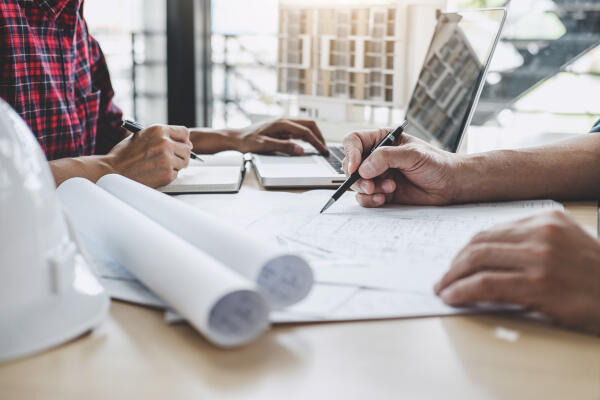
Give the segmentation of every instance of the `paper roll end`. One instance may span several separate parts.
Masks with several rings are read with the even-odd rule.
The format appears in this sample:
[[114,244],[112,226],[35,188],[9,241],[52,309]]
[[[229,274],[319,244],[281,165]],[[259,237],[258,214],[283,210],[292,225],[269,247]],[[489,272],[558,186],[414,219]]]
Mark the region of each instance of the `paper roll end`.
[[291,254],[286,254],[275,257],[268,262],[261,271],[258,278],[257,283],[260,289],[265,293],[272,308],[279,309],[290,306],[304,299],[311,291],[314,281],[314,273],[308,262],[303,258],[297,255]]
[[265,298],[261,293],[251,290],[239,290],[221,297],[212,308],[208,317],[208,331],[205,335],[209,341],[220,347],[226,348],[230,348],[244,345],[256,339],[269,328],[269,306]]

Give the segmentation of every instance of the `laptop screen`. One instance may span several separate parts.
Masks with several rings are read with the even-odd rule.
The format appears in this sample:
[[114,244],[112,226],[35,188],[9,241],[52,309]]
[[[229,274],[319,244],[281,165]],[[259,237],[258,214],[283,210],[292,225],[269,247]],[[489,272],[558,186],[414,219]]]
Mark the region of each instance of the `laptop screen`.
[[416,86],[409,104],[406,118],[409,122],[409,133],[447,150],[455,152],[458,148],[463,135],[471,120],[485,81],[485,76],[503,26],[506,15],[505,9],[488,9],[482,10],[461,11],[460,13],[440,13],[435,32]]

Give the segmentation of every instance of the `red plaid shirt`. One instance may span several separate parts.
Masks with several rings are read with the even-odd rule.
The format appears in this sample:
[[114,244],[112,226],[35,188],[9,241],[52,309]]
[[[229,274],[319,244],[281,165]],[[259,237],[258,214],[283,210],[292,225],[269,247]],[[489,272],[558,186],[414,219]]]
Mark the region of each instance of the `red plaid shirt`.
[[124,136],[121,127],[122,113],[112,102],[113,92],[105,59],[98,44],[87,31],[87,27],[82,15],[83,0],[0,0],[0,94],[26,121],[36,136],[49,160],[61,158],[106,153]]

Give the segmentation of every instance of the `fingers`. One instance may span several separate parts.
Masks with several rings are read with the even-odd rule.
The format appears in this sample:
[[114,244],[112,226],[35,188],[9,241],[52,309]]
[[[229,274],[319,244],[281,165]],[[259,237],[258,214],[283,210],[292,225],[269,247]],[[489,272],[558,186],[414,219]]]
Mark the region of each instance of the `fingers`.
[[369,195],[357,193],[356,197],[357,201],[362,207],[369,208],[376,208],[385,205],[387,199],[386,195],[380,193],[373,195]]
[[316,122],[314,120],[292,119],[291,121],[295,123],[299,124],[311,130],[320,141],[324,144],[326,143],[326,142],[322,133]]
[[173,141],[184,143],[188,145],[191,150],[192,144],[190,138],[190,134],[188,129],[182,126],[167,126],[165,128],[168,135]]
[[170,160],[172,169],[178,172],[179,171],[187,167],[188,166],[188,162],[175,154],[171,154],[170,156]]
[[346,156],[344,162],[345,167],[344,171],[348,174],[354,173],[358,168],[362,160],[362,156],[366,151],[370,149],[384,137],[390,131],[386,129],[382,129],[374,131],[360,131],[351,133],[344,138],[343,143],[344,149]]
[[185,127],[181,126],[163,125],[152,125],[140,133],[142,135],[148,135],[156,137],[165,137],[177,142],[184,143],[190,147],[191,150],[192,144],[190,140],[190,134],[189,130]]
[[298,123],[288,120],[279,120],[274,125],[274,129],[276,129],[273,133],[277,135],[285,134],[292,138],[302,140],[309,143],[322,154],[328,155],[329,151],[325,145],[323,139],[318,137],[312,130]]
[[492,302],[493,303],[516,304],[526,306],[530,306],[530,294],[529,285],[523,274],[516,272],[485,271],[465,278],[455,283],[444,290],[439,294],[440,298],[448,305],[457,306],[478,303]]
[[352,188],[356,191],[362,194],[370,195],[379,194],[390,194],[394,192],[397,187],[396,182],[392,179],[388,179],[380,178],[382,179],[370,180],[360,180],[355,183]]
[[348,176],[356,172],[359,167],[362,160],[362,153],[355,149],[350,149],[346,154],[344,161],[346,165],[345,171]]
[[519,221],[500,224],[485,231],[479,233],[472,238],[472,243],[500,242],[505,243],[519,243],[524,241],[530,237],[532,233],[527,223],[531,220],[529,218]]
[[396,147],[387,147],[381,148],[372,153],[362,164],[359,169],[360,176],[366,179],[372,179],[382,174],[390,169],[397,169],[403,172],[410,172],[421,166],[427,161],[428,157],[427,153],[420,151],[416,145],[410,143]]
[[439,294],[443,290],[457,281],[479,272],[492,269],[516,269],[527,265],[531,260],[530,254],[524,246],[520,245],[501,243],[470,243],[455,258],[450,269],[438,283],[434,287],[435,292]]
[[267,137],[262,138],[261,148],[262,148],[261,152],[270,153],[278,152],[294,156],[299,156],[304,153],[304,149],[300,146],[288,140],[284,140]]
[[174,156],[178,159],[182,161],[184,168],[188,166],[191,153],[189,146],[186,144],[178,142],[171,142],[170,147]]

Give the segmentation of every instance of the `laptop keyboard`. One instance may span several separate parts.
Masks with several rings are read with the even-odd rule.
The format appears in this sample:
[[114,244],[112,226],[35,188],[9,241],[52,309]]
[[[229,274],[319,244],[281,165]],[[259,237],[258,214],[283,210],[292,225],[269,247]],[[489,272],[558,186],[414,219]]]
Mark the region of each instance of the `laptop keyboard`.
[[332,145],[327,147],[330,152],[329,156],[325,158],[335,171],[340,174],[344,174],[342,167],[342,162],[345,156],[344,149],[343,151],[343,146],[339,145]]

